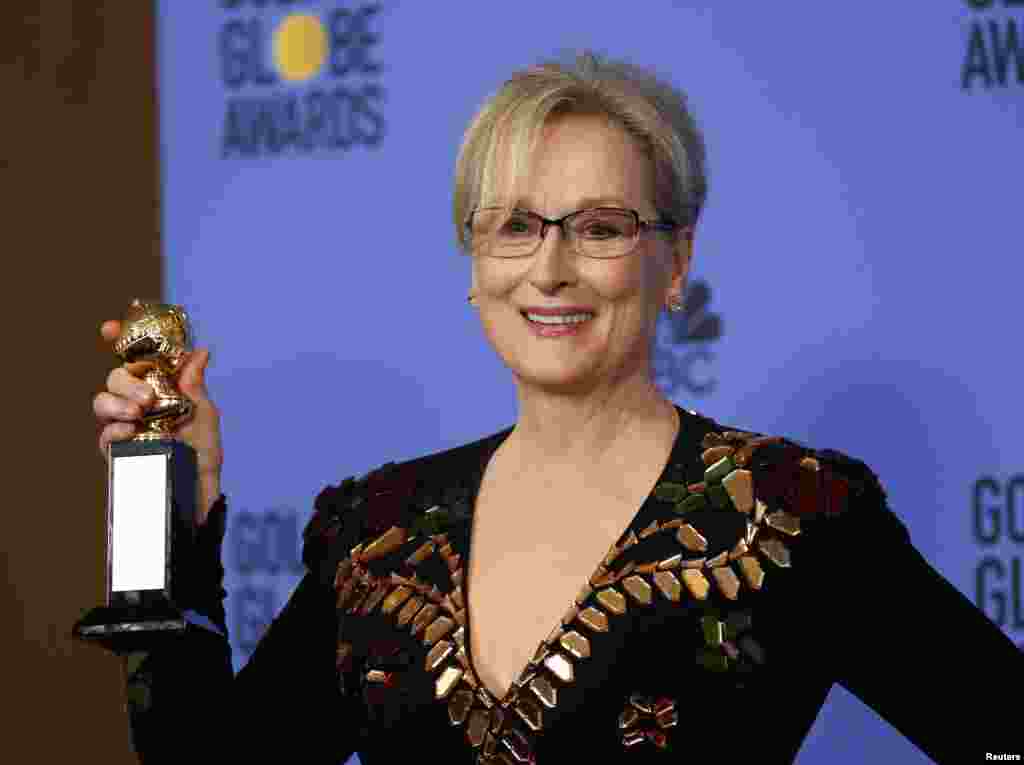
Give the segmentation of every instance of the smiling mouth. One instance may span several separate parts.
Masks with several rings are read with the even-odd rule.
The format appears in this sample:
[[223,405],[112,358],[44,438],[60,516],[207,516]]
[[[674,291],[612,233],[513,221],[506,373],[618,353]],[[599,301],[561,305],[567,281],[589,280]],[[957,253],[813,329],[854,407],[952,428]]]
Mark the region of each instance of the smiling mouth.
[[576,325],[581,324],[595,317],[596,314],[589,312],[583,312],[574,314],[554,315],[547,315],[535,314],[524,311],[520,311],[521,315],[533,324],[545,326],[557,326]]

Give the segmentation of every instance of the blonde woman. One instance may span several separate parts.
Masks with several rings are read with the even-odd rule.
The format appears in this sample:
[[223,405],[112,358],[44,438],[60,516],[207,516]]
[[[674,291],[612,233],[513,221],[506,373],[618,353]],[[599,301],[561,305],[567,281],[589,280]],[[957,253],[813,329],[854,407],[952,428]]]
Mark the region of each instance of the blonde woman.
[[[198,413],[181,434],[201,455],[204,559],[195,561],[193,607],[212,621],[176,642],[129,659],[133,739],[145,762],[276,757],[311,763],[339,763],[357,751],[363,763],[474,762],[792,762],[833,683],[844,685],[937,762],[978,762],[1022,743],[1010,706],[992,702],[992,677],[1013,688],[1023,681],[1021,656],[1011,642],[917,553],[873,471],[852,457],[734,428],[669,402],[652,382],[651,349],[658,312],[680,307],[707,188],[703,140],[682,93],[639,68],[585,54],[568,63],[547,63],[514,74],[472,119],[458,156],[454,200],[455,234],[471,269],[470,302],[515,382],[519,412],[514,426],[460,447],[350,478],[321,492],[304,539],[307,574],[245,668],[233,678],[224,624],[219,556],[227,502],[220,489],[221,454],[217,410],[202,385],[208,353],[196,352],[181,380]],[[93,404],[103,427],[99,445],[131,436],[149,391],[130,369],[118,368]],[[101,330],[109,340],[120,327],[108,321]]]

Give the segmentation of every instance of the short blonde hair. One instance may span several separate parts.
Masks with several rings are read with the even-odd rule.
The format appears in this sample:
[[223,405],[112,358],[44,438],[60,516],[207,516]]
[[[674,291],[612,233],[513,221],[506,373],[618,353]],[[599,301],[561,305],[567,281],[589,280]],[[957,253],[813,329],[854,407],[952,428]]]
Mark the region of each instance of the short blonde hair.
[[468,253],[466,223],[474,207],[497,202],[497,159],[505,148],[513,183],[519,184],[544,124],[552,117],[573,113],[606,115],[639,141],[651,158],[654,170],[654,201],[659,214],[685,227],[696,225],[707,195],[706,154],[704,139],[687,104],[687,95],[643,68],[585,51],[565,61],[548,61],[516,73],[481,106],[466,130],[456,161],[453,215],[460,247]]

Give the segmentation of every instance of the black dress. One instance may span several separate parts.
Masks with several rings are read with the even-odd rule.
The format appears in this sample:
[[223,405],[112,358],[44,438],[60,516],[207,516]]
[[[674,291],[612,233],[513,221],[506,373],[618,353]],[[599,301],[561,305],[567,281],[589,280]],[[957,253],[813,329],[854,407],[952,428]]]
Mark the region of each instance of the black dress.
[[[537,651],[504,699],[493,698],[475,676],[468,640],[467,576],[473,504],[487,461],[512,428],[457,448],[380,469],[323,490],[305,535],[306,574],[244,668],[234,677],[224,635],[197,627],[169,645],[129,657],[129,713],[135,747],[143,762],[243,762],[283,756],[290,762],[339,764],[356,751],[365,765],[416,762],[570,763],[792,762],[834,682],[848,689],[939,763],[985,762],[987,754],[1022,754],[1024,735],[1013,698],[1024,685],[1024,661],[1018,649],[993,623],[922,558],[868,466],[839,452],[735,430],[680,408],[681,429],[657,485],[549,635],[538,635]],[[222,496],[203,531],[207,553],[191,603],[225,631],[219,556],[225,509]],[[586,508],[551,508],[551,512],[577,512],[584,523]]]

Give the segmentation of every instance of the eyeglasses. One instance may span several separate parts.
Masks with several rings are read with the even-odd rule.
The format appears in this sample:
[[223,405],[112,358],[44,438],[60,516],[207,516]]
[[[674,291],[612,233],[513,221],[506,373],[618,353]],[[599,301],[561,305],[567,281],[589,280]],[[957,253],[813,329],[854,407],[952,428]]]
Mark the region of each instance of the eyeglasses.
[[498,207],[483,207],[474,210],[466,224],[472,254],[509,258],[530,256],[538,249],[549,225],[558,226],[565,238],[576,253],[593,258],[618,258],[629,254],[637,245],[641,231],[647,229],[670,231],[679,227],[672,221],[643,220],[635,210],[606,207],[579,210],[557,219],[549,219],[531,211]]

